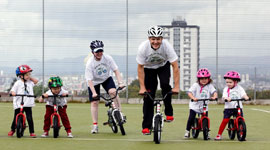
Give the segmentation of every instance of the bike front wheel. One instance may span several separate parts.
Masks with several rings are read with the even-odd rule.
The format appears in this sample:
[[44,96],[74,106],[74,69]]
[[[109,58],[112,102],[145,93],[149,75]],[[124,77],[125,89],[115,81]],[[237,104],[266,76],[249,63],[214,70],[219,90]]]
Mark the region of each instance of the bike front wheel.
[[154,120],[154,140],[156,144],[160,144],[161,138],[161,130],[162,120],[161,116],[156,116]]
[[208,119],[204,118],[206,119],[203,119],[202,124],[203,128],[202,126],[203,130],[203,136],[204,140],[208,140],[209,134],[209,130]]
[[195,118],[193,123],[191,127],[192,129],[192,136],[193,138],[197,138],[199,134],[200,130],[199,129],[199,119],[197,118]]
[[21,138],[23,135],[24,130],[23,123],[23,117],[22,116],[18,116],[17,122],[16,131],[17,138]]
[[53,132],[54,138],[57,138],[59,136],[59,132],[60,128],[58,125],[58,123],[59,121],[57,116],[54,116],[53,121]]
[[240,118],[238,121],[238,122],[237,137],[239,141],[245,141],[246,135],[246,125],[243,119]]
[[233,140],[235,139],[235,134],[236,134],[234,126],[234,120],[232,119],[231,118],[228,124],[228,128],[227,131],[228,129],[228,134],[230,139]]

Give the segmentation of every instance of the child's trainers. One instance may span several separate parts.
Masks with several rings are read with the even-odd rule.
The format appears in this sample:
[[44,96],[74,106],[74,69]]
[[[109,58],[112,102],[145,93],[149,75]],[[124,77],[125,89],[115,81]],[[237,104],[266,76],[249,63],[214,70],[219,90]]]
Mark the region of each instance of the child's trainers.
[[14,136],[12,135],[16,132],[14,131],[12,131],[12,130],[8,132],[8,136]]
[[36,138],[36,134],[34,133],[30,133],[30,137],[35,138]]
[[68,139],[69,138],[73,138],[73,136],[71,132],[70,132],[68,133],[67,134]]
[[221,140],[222,138],[222,137],[219,133],[215,138],[215,140]]
[[174,117],[172,116],[166,116],[166,118],[165,122],[172,122],[174,119]]
[[190,131],[187,131],[187,129],[184,135],[184,139],[185,137],[186,139],[190,138]]
[[45,138],[49,136],[48,132],[45,131],[45,132],[40,136]]
[[151,134],[149,129],[148,128],[144,128],[142,131],[143,134],[146,135],[150,135]]
[[99,133],[98,132],[98,126],[97,125],[93,125],[91,132],[93,134]]

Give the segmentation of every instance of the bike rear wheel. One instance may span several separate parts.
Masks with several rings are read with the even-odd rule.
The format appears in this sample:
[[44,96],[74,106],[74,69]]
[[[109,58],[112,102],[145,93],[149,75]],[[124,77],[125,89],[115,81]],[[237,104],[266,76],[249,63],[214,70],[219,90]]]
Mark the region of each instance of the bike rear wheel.
[[240,118],[238,121],[238,122],[237,137],[239,141],[245,141],[246,135],[246,125],[243,119]]
[[230,139],[233,140],[235,139],[235,136],[236,132],[234,128],[234,120],[232,119],[231,118],[228,124],[228,134]]
[[203,119],[202,124],[203,128],[202,126],[203,130],[203,136],[204,140],[208,140],[209,128],[207,127],[209,127],[208,123],[208,119],[204,118],[206,119]]
[[161,138],[161,128],[162,120],[161,116],[156,116],[154,120],[154,140],[156,144],[160,144]]
[[18,116],[17,122],[16,131],[17,138],[21,138],[23,135],[24,130],[23,125],[23,117],[22,116]]
[[59,121],[57,116],[54,116],[53,121],[53,132],[54,138],[57,138],[59,135],[59,129],[60,129],[58,125],[58,121]]
[[193,138],[197,138],[199,134],[200,130],[199,129],[199,119],[197,118],[195,118],[193,123],[191,127],[192,129],[192,136]]

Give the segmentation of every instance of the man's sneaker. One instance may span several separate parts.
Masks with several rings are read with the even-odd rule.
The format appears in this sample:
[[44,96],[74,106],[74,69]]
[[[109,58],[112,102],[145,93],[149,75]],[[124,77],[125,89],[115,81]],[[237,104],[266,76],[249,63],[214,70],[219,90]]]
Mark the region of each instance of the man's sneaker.
[[222,137],[219,133],[215,138],[215,140],[221,140],[222,138]]
[[12,131],[12,130],[8,132],[8,136],[14,136],[12,135],[16,132],[14,131]]
[[187,129],[184,135],[184,139],[185,137],[186,139],[190,138],[190,131],[187,131]]
[[48,132],[45,131],[41,136],[41,137],[45,138],[49,136]]
[[35,138],[36,138],[36,134],[34,133],[30,133],[30,137]]
[[146,135],[150,135],[151,134],[149,129],[148,128],[144,128],[142,131],[143,134]]
[[166,118],[165,122],[172,122],[174,119],[174,117],[172,116],[166,116]]
[[71,132],[70,132],[68,133],[67,134],[68,139],[69,138],[73,138],[73,136]]
[[91,132],[93,134],[99,133],[98,132],[98,126],[97,125],[93,125]]

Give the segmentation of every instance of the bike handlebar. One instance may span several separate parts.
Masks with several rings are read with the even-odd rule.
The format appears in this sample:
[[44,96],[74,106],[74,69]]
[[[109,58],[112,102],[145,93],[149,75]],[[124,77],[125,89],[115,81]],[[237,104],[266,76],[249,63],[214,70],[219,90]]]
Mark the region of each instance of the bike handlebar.
[[[250,98],[247,100],[246,100],[243,98],[239,99],[231,99],[231,101],[251,101],[251,98]],[[225,98],[225,102],[228,102],[227,98],[226,100]]]
[[[14,96],[19,96],[24,97],[22,96],[31,97],[37,98],[36,97],[35,95],[31,95],[21,94],[17,94]],[[10,98],[11,97],[14,95],[10,94]]]
[[153,101],[163,101],[167,96],[171,94],[172,95],[173,94],[177,94],[172,92],[173,91],[168,91],[170,92],[166,93],[164,97],[160,99],[153,99],[150,93],[151,92],[145,92],[142,94],[141,95],[147,96]]
[[197,101],[194,100],[192,98],[191,101],[192,102],[196,101],[195,102],[200,101],[218,101],[218,98],[214,99],[197,99]]
[[46,97],[43,95],[42,94],[42,98],[55,97],[68,97],[70,95],[61,96],[63,95],[48,95],[48,97]]
[[101,95],[99,95],[95,98],[92,99],[95,99],[101,98],[104,99],[105,101],[109,101],[112,100],[116,98],[118,94],[118,90],[119,91],[125,88],[127,86],[122,86],[124,87],[119,87],[117,88],[115,96],[111,98],[112,97],[108,98],[107,98]]

